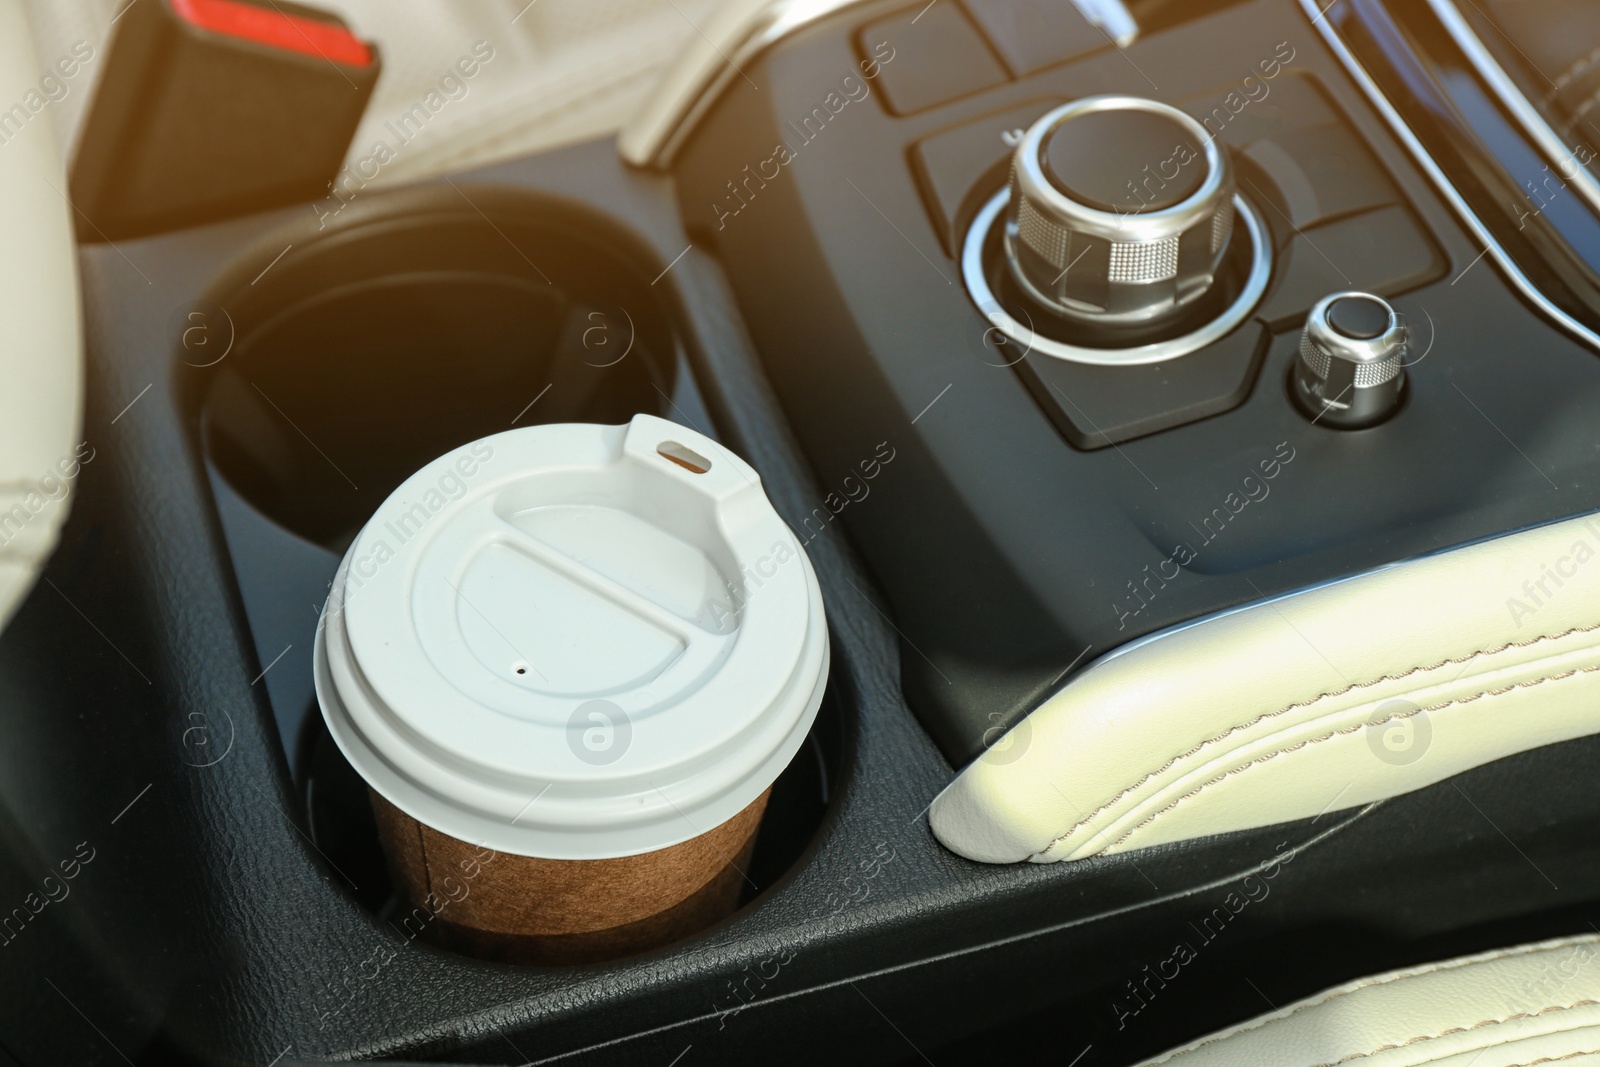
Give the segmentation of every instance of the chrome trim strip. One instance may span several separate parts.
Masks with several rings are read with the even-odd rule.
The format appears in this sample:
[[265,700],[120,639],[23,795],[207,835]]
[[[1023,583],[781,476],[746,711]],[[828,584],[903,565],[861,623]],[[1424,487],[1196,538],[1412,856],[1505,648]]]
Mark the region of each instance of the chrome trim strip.
[[701,120],[724,91],[738,79],[748,80],[744,68],[782,39],[808,25],[859,4],[866,0],[727,0],[704,28],[698,27],[681,59],[670,69],[648,102],[619,133],[619,151],[624,161],[638,167],[665,169]]
[[[1580,195],[1596,213],[1600,213],[1600,182],[1562,141],[1556,132],[1509,77],[1451,0],[1429,0],[1430,6],[1477,71],[1550,162],[1558,168],[1562,177],[1575,184]],[[1564,165],[1570,161],[1576,174],[1568,175]]]
[[[1485,248],[1486,252],[1507,279],[1547,318],[1596,351],[1600,351],[1600,336],[1557,306],[1527,278],[1466,202],[1335,30],[1316,0],[1299,0],[1300,6],[1344,67],[1413,158],[1460,220]],[[1340,1],[1332,0],[1329,9]]]
[[1233,207],[1250,235],[1254,253],[1251,269],[1241,293],[1220,316],[1191,333],[1164,341],[1122,349],[1098,349],[1071,345],[1038,335],[1032,328],[1021,323],[1000,305],[989,286],[983,263],[983,247],[991,229],[1001,217],[1010,197],[1010,189],[1002,189],[982,207],[969,229],[963,245],[961,265],[964,282],[976,306],[1002,334],[1024,346],[1024,350],[1071,362],[1107,366],[1129,366],[1157,363],[1187,355],[1223,337],[1248,317],[1264,293],[1271,276],[1272,246],[1265,224],[1243,195],[1234,194]]

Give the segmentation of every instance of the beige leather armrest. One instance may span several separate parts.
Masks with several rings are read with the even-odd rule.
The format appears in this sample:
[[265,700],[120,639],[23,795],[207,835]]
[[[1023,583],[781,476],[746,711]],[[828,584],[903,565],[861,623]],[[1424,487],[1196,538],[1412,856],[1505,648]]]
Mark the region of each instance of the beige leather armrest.
[[1367,1067],[1407,1067],[1424,1064],[1452,1067],[1525,1067],[1549,1064],[1564,1067],[1591,1067],[1600,1062],[1600,936],[1586,935],[1486,953],[1357,980],[1178,1049],[1146,1063],[1190,1067],[1325,1067],[1352,1063]]
[[930,808],[934,833],[951,850],[981,862],[1053,862],[1304,818],[1413,790],[1508,754],[1600,731],[1600,521],[1591,516],[1508,535],[1199,621],[1118,650],[1082,672],[961,773]]
[[0,497],[0,626],[4,625],[35,582],[39,568],[54,547],[67,511],[68,496],[88,450],[81,447],[82,346],[76,258],[65,174],[41,82],[46,70],[35,55],[21,0],[0,0],[0,211],[4,211],[4,241],[0,243]]

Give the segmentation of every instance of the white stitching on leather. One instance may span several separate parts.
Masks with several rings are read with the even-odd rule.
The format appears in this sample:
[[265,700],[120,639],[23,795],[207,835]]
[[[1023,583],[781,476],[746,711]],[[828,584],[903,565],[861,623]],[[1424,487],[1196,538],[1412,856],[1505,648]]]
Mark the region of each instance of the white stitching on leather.
[[1148,773],[1087,814],[1035,854],[1034,858],[1047,856],[1056,846],[1063,843],[1080,829],[1133,792],[1182,761],[1242,730],[1247,730],[1265,721],[1354,691],[1452,665],[1465,664],[1482,657],[1495,655],[1513,648],[1523,648],[1544,642],[1558,640],[1575,634],[1600,631],[1600,622],[1589,626],[1575,627],[1553,634],[1541,635],[1522,642],[1511,642],[1456,658],[1448,658],[1428,666],[1418,666],[1399,673],[1384,675],[1368,681],[1353,683],[1342,689],[1322,693],[1309,699],[1289,704],[1275,711],[1264,713],[1247,722],[1235,725],[1223,732],[1200,743],[1189,750],[1173,757],[1160,767]]
[[1303,1011],[1319,1007],[1368,989],[1410,979],[1542,952],[1552,952],[1577,945],[1600,943],[1600,936],[1580,935],[1573,937],[1517,946],[1430,964],[1377,976],[1326,991],[1321,996],[1295,1005],[1283,1014],[1276,1013],[1261,1017],[1249,1024],[1205,1039],[1174,1051],[1154,1063],[1164,1063],[1222,1040],[1227,1040],[1258,1029],[1279,1020],[1286,1020]]
[[1108,845],[1106,849],[1115,847],[1158,818],[1204,790],[1252,767],[1284,754],[1343,735],[1360,731],[1378,723],[1400,721],[1425,713],[1474,702],[1489,697],[1502,696],[1515,690],[1535,687],[1550,682],[1563,680],[1579,675],[1600,671],[1600,663],[1589,666],[1477,693],[1473,695],[1444,702],[1401,715],[1394,715],[1373,723],[1364,722],[1267,753],[1204,783],[1192,790],[1178,797],[1137,824]]
[[1517,1020],[1542,1017],[1548,1014],[1584,1007],[1600,1005],[1600,1000],[1585,999],[1564,1005],[1550,1005],[1535,1012],[1520,1012],[1496,1019],[1485,1019],[1468,1026],[1449,1028],[1436,1034],[1416,1036],[1401,1042],[1381,1045],[1366,1052],[1355,1053],[1316,1065],[1316,1067],[1333,1067],[1395,1049],[1402,1048]]
[[1600,1049],[1571,1052],[1560,1056],[1542,1057],[1538,1059],[1507,1065],[1507,1067],[1537,1067],[1537,1065],[1570,1060],[1585,1056],[1600,1055]]

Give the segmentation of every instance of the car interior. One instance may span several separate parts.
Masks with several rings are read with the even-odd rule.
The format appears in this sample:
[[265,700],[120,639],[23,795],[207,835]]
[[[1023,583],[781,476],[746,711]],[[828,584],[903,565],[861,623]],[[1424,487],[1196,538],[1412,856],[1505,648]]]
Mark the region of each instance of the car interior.
[[1589,0],[0,0],[0,870],[0,1064],[954,1064],[1600,1067],[1600,195],[1600,3]]

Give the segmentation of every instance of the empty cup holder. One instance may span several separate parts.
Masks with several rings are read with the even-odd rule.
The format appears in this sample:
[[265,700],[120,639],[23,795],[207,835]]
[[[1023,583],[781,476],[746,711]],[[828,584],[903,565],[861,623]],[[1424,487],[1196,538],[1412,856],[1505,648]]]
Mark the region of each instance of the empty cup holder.
[[573,224],[551,205],[490,218],[459,197],[431,209],[378,218],[291,250],[260,279],[220,302],[234,335],[231,351],[218,362],[203,407],[204,445],[216,470],[257,510],[304,539],[341,553],[362,524],[405,477],[457,445],[517,426],[556,422],[623,423],[640,411],[671,416],[680,371],[672,325],[645,274],[596,232]]

